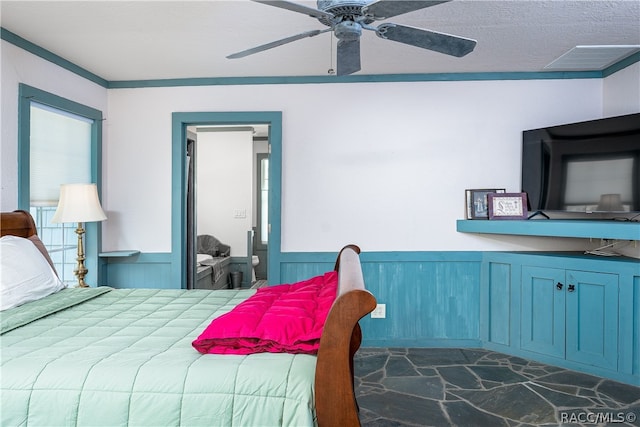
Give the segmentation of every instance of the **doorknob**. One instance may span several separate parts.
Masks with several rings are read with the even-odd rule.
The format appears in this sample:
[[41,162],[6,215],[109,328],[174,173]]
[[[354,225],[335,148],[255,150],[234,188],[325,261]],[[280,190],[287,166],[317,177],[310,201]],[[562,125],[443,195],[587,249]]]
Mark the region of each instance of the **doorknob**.
[[575,290],[575,285],[571,284],[568,287],[568,292],[574,292]]
[[563,284],[559,282],[556,285],[556,289],[558,290],[562,290],[563,286]]

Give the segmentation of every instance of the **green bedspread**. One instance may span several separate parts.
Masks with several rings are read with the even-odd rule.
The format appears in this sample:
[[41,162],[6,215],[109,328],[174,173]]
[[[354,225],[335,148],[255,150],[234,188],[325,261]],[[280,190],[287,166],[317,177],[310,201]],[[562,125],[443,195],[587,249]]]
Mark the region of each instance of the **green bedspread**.
[[[0,314],[3,333],[0,337],[1,349],[0,381],[1,387],[1,426],[125,426],[269,426],[274,425],[307,426],[315,424],[313,388],[316,356],[265,353],[246,356],[199,354],[190,344],[213,318],[227,312],[255,292],[250,290],[168,290],[99,288],[85,292],[71,289]],[[87,300],[66,309],[76,297]],[[41,314],[46,316],[30,322]]]

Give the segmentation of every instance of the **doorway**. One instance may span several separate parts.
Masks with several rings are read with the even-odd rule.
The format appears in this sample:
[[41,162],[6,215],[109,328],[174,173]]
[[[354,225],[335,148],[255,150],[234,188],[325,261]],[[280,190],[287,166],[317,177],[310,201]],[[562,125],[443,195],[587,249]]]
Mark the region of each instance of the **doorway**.
[[[209,289],[210,284],[214,289],[226,288],[230,272],[241,272],[241,285],[245,287],[266,283],[268,271],[268,201],[269,125],[253,124],[246,126],[208,125],[198,124],[187,128],[187,150],[191,160],[188,171],[187,229],[192,241],[187,243],[190,250],[197,241],[196,264],[198,258],[202,264],[196,266],[197,273],[196,288]],[[192,283],[187,272],[188,286]],[[215,269],[207,268],[215,263]],[[195,148],[188,150],[192,144]]]
[[191,288],[195,274],[195,265],[191,251],[194,227],[190,227],[188,205],[188,185],[187,128],[193,126],[247,126],[257,124],[268,125],[270,150],[268,169],[268,191],[267,195],[268,215],[268,244],[266,248],[268,283],[280,283],[281,225],[281,156],[282,134],[282,112],[185,112],[187,113],[172,113],[172,253],[171,257],[172,271],[172,283],[179,283],[181,288]]

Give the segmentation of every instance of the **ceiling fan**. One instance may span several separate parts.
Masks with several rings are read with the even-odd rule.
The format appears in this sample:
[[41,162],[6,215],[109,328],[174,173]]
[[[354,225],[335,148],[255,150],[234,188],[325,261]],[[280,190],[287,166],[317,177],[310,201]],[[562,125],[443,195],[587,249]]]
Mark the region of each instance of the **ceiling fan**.
[[391,23],[384,23],[375,27],[371,25],[374,21],[386,19],[406,13],[448,2],[449,0],[417,1],[393,0],[317,0],[317,9],[312,8],[289,1],[276,1],[254,0],[253,1],[308,15],[316,19],[329,28],[321,30],[311,30],[229,55],[227,58],[232,59],[240,58],[308,37],[312,37],[332,30],[337,39],[337,75],[348,75],[361,70],[360,53],[360,38],[363,29],[373,31],[382,38],[454,56],[461,57],[473,51],[476,44],[475,40],[408,26]]

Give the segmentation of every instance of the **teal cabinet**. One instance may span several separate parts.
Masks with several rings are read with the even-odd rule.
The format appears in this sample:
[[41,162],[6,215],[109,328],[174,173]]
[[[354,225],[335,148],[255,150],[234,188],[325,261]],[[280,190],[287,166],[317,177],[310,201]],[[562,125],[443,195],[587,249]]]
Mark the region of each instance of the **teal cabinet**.
[[618,296],[619,292],[618,275],[614,274],[579,271],[566,271],[567,292],[566,305],[566,359],[613,370],[617,370],[618,340]]
[[484,254],[482,264],[480,307],[481,338],[486,348],[605,377],[640,386],[640,262],[626,258],[611,259],[572,253],[491,252]]
[[522,349],[558,357],[565,357],[565,304],[566,298],[565,274],[564,270],[530,266],[522,266],[521,301],[520,344]]
[[618,315],[618,276],[614,274],[559,269],[534,266],[522,266],[521,318],[520,327],[522,349],[608,369],[617,369]]
[[483,342],[492,344],[499,347],[503,346],[508,348],[512,344],[513,327],[513,316],[517,314],[513,311],[514,291],[513,284],[514,264],[499,261],[499,254],[497,260],[490,255],[485,255],[485,262],[482,263],[481,270],[480,319],[481,338]]

